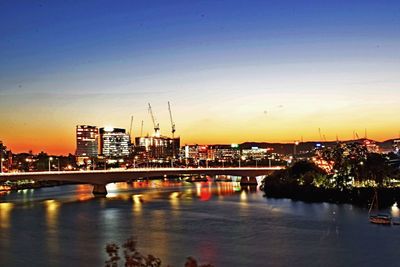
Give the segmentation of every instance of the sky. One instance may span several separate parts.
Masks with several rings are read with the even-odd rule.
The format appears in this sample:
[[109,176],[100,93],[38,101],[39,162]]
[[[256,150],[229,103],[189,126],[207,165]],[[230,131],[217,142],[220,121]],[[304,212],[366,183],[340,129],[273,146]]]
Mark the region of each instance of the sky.
[[182,144],[237,143],[246,141],[289,142],[296,140],[319,140],[319,128],[327,140],[351,139],[355,131],[361,138],[367,128],[368,138],[382,140],[398,137],[400,133],[400,1],[243,1],[235,0],[187,1],[161,0],[147,1],[24,1],[2,0],[0,4],[0,139],[15,152],[29,151],[59,154],[75,153],[75,125],[82,124],[128,128],[133,115],[133,135],[140,135],[141,120],[144,121],[144,134],[152,134],[152,122],[146,105],[150,102],[163,135],[170,135],[171,130],[167,102],[170,101],[176,128]]

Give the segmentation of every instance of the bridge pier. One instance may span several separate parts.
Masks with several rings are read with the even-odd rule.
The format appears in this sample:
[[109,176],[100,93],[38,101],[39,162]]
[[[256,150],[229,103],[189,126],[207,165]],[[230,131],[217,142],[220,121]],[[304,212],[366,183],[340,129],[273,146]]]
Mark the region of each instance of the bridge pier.
[[98,196],[105,196],[107,195],[107,191],[106,186],[105,184],[95,184],[93,185],[93,189],[92,191],[93,195]]
[[242,177],[240,181],[240,185],[256,185],[258,184],[256,178],[254,177],[250,177],[246,176],[248,177]]

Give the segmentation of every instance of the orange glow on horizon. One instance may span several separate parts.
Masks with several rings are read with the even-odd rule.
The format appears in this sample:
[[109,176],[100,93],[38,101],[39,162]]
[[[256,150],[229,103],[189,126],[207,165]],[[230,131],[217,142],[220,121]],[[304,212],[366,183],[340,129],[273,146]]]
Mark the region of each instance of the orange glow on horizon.
[[[3,135],[3,139],[1,139],[5,145],[15,153],[29,152],[31,150],[35,153],[43,152],[54,155],[66,155],[75,153],[76,146],[75,133],[71,132],[66,135],[55,130],[52,132],[47,132],[48,136],[44,136],[41,138],[34,136],[12,136],[8,137]],[[293,132],[283,133],[276,132],[269,136],[268,134],[241,135],[240,133],[224,134],[221,130],[221,134],[197,136],[185,136],[185,138],[181,137],[181,145],[190,144],[225,144],[249,142],[266,142],[291,143],[295,140],[300,140],[301,136],[292,136]],[[368,134],[368,138],[378,141],[384,141],[390,139],[397,138],[396,134],[391,134],[394,130],[386,132],[382,131],[375,134]],[[320,141],[316,133],[312,135],[304,135],[303,138],[304,142],[311,141]],[[336,141],[336,133],[328,133],[330,134],[325,134],[327,141]],[[339,140],[352,140],[352,132],[345,135],[339,135]],[[365,135],[360,132],[358,134],[361,139]]]

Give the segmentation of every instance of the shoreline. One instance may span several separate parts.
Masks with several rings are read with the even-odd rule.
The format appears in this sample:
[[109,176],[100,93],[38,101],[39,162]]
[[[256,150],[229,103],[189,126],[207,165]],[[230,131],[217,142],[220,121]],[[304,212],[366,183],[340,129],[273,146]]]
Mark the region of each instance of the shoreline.
[[333,188],[332,189],[322,188],[311,186],[289,185],[267,185],[262,185],[262,191],[266,194],[263,196],[274,198],[287,198],[296,201],[301,201],[311,203],[320,203],[324,202],[338,204],[350,204],[362,207],[369,208],[373,198],[376,189],[378,193],[379,203],[379,208],[387,208],[391,206],[395,203],[400,203],[400,188],[378,188],[368,187],[347,189],[341,190]]

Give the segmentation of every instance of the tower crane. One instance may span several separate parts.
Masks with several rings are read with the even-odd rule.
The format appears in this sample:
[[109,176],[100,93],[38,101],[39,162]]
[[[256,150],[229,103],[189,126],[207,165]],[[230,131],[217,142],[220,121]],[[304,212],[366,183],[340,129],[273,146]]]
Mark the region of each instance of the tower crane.
[[174,138],[174,134],[176,130],[175,128],[175,124],[173,120],[172,113],[170,105],[170,103],[168,100],[168,107],[170,118],[171,126],[172,138]]
[[133,116],[131,116],[130,128],[129,132],[129,136],[132,141],[132,135],[131,137],[132,133],[132,128],[133,120]]
[[151,116],[154,127],[155,132],[155,136],[159,136],[160,135],[159,131],[160,131],[159,123],[157,123],[153,114],[151,105],[150,104],[149,102],[148,104],[148,110]]
[[171,125],[172,141],[172,152],[171,167],[173,167],[173,163],[175,156],[175,141],[174,134],[176,130],[174,121],[173,120],[171,108],[169,100],[168,102],[168,107],[170,118]]
[[144,122],[142,119],[141,124],[141,128],[140,137],[143,137],[143,126]]

